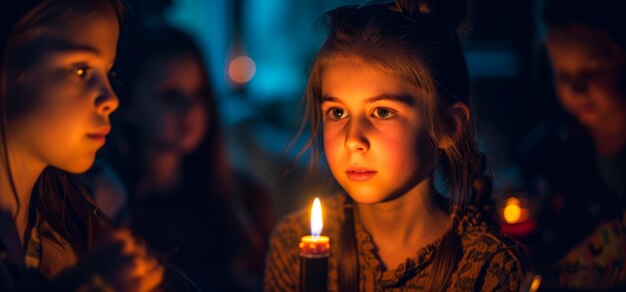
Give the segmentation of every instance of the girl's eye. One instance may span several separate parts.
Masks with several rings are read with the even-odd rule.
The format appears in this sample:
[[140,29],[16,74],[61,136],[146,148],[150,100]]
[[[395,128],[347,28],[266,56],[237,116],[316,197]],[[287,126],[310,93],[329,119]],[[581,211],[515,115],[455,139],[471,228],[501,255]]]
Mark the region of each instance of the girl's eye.
[[91,68],[87,66],[79,66],[73,69],[73,74],[74,74],[80,78],[83,79],[87,78],[89,75],[90,70],[91,72]]
[[394,115],[389,109],[383,108],[376,108],[373,114],[375,118],[376,117],[382,119],[388,119],[393,117]]
[[332,108],[327,111],[327,116],[331,119],[335,120],[339,120],[343,119],[347,117],[347,114],[343,109],[339,108]]

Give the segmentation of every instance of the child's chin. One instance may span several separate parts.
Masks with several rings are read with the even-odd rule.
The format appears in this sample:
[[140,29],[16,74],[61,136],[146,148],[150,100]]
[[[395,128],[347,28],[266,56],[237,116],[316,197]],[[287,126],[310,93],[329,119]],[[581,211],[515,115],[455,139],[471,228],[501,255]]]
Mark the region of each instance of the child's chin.
[[356,202],[360,204],[374,204],[382,202],[385,198],[381,196],[379,192],[376,192],[372,190],[368,190],[359,189],[351,191],[349,193],[352,199]]
[[77,161],[63,167],[58,167],[61,169],[70,173],[75,174],[81,174],[86,172],[91,168],[94,163],[95,159],[95,157],[94,157],[90,159],[86,159],[82,161]]

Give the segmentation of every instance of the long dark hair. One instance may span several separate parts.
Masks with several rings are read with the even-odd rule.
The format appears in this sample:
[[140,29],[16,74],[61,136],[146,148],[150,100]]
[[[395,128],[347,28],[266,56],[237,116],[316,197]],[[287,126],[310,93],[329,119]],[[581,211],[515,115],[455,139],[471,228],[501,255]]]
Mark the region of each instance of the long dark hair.
[[[42,1],[28,0],[26,1],[11,1],[2,4],[0,41],[0,154],[3,158],[2,170],[7,173],[18,208],[32,208],[37,210],[43,220],[49,223],[51,227],[70,243],[75,249],[78,255],[83,254],[91,245],[97,234],[96,230],[103,226],[99,218],[93,216],[97,211],[87,198],[85,189],[74,176],[62,170],[50,166],[45,169],[38,179],[34,188],[30,206],[21,206],[19,200],[10,168],[6,130],[10,125],[8,115],[7,100],[15,84],[15,77],[21,68],[14,58],[18,51],[23,50],[37,38],[35,31],[52,19],[66,17],[72,12],[95,9],[95,3],[110,5],[114,10],[121,25],[126,14],[126,6],[123,0],[105,0],[83,1],[64,0]],[[36,56],[26,56],[32,58]]]
[[[348,55],[364,62],[375,66],[423,89],[425,93],[421,98],[431,143],[430,148],[436,158],[431,167],[431,173],[437,168],[441,170],[447,185],[448,192],[444,199],[450,212],[450,226],[434,254],[431,291],[444,290],[461,254],[460,238],[457,232],[459,216],[467,205],[480,205],[490,199],[489,180],[485,180],[485,162],[477,147],[474,126],[469,123],[462,123],[460,132],[450,107],[457,102],[470,103],[469,79],[464,56],[456,29],[466,16],[467,4],[462,0],[415,1],[404,0],[393,3],[379,1],[360,6],[346,6],[335,9],[325,14],[330,30],[329,35],[315,58],[305,91],[306,112],[301,129],[310,126],[311,136],[308,145],[312,147],[313,157],[319,157],[319,150],[315,148],[321,144],[322,114],[320,109],[321,97],[321,78],[325,68],[332,58],[338,55]],[[358,291],[359,276],[352,203],[349,197],[344,210],[345,219],[342,223],[338,254],[339,290],[344,291]],[[454,137],[457,132],[463,133],[458,137]]]

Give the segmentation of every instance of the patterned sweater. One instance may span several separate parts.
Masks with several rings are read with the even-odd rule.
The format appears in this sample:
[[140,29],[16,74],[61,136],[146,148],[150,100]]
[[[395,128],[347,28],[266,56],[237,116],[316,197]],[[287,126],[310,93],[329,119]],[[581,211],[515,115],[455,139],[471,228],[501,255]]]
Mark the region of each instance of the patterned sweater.
[[[498,232],[484,220],[476,209],[469,207],[464,213],[458,227],[462,245],[461,257],[448,283],[447,291],[518,291],[528,265],[527,258],[519,245]],[[439,240],[420,249],[416,255],[394,269],[384,270],[381,261],[376,253],[376,247],[371,236],[362,224],[357,211],[354,213],[360,275],[359,285],[360,291],[414,291],[429,290],[430,276],[433,255],[438,247]],[[266,268],[264,278],[264,291],[294,291],[298,290],[300,268],[298,244],[302,236],[309,234],[309,213],[304,210],[287,216],[281,221],[274,231],[270,243],[270,249],[266,261]],[[339,226],[343,219],[342,204],[346,196],[335,196],[324,201],[324,234],[331,237],[328,277],[328,291],[338,291],[336,247],[332,240],[339,237]]]

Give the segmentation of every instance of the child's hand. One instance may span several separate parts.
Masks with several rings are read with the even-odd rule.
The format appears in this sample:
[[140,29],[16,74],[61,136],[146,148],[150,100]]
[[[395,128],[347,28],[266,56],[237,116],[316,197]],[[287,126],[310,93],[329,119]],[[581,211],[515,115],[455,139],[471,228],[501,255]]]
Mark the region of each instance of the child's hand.
[[81,268],[98,273],[106,283],[110,285],[117,291],[149,291],[157,287],[161,282],[163,275],[164,269],[157,259],[147,254],[145,245],[138,238],[133,236],[128,230],[119,230],[111,233],[111,237],[104,240],[98,243],[98,247],[79,264]]

